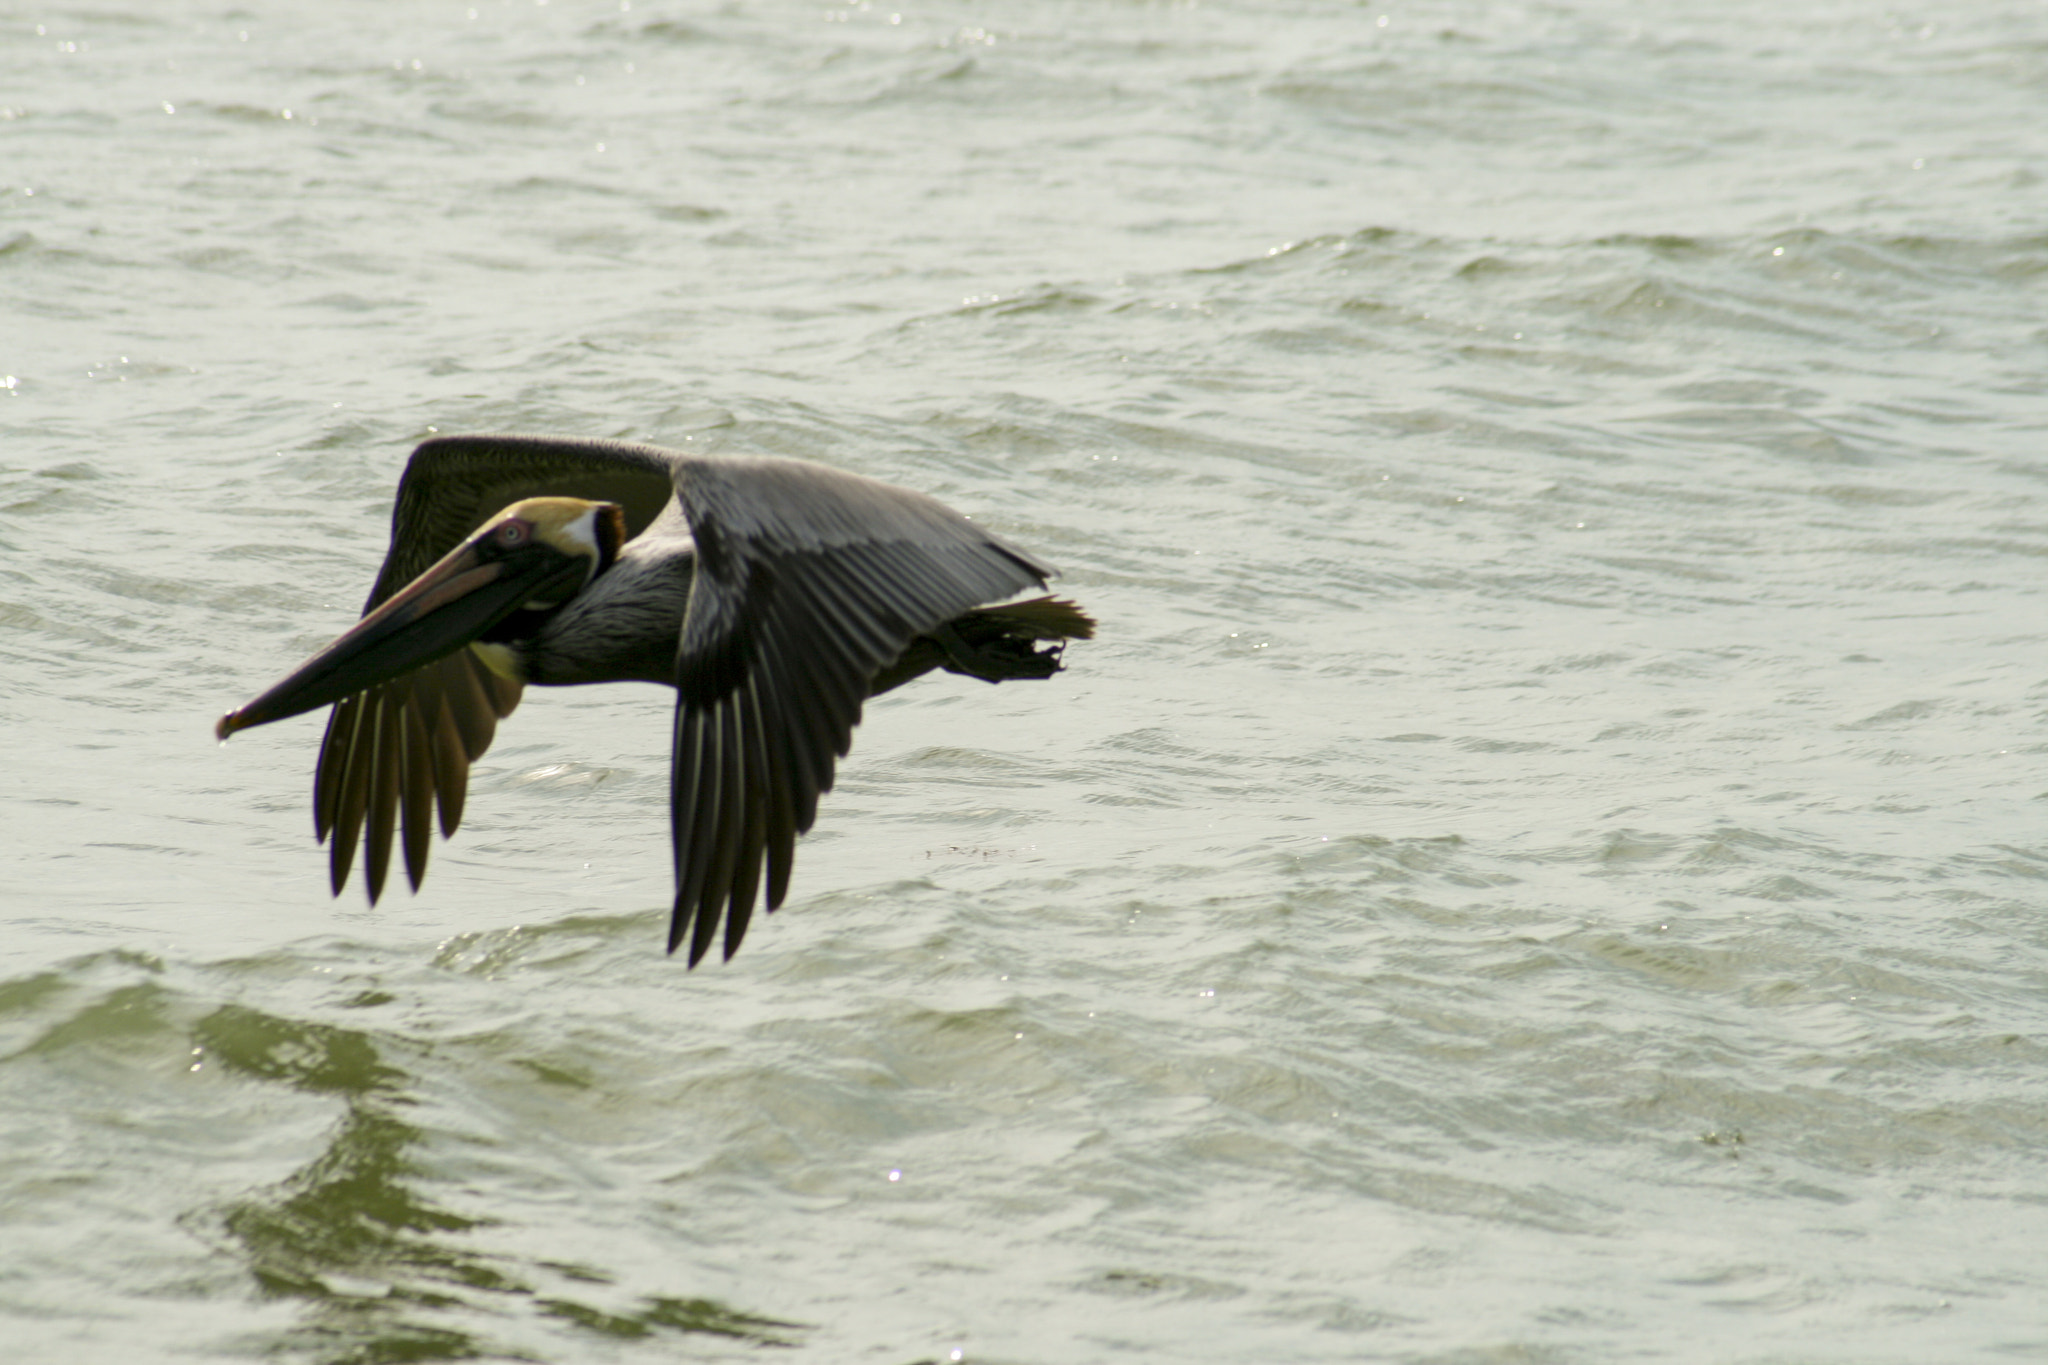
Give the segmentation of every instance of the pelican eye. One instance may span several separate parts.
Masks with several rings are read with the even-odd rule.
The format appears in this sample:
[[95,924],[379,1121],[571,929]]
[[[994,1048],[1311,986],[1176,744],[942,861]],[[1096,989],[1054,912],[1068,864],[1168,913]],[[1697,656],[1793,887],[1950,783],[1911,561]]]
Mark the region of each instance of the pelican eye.
[[525,522],[518,520],[508,520],[499,526],[495,534],[496,541],[503,547],[512,548],[524,543],[528,538],[529,528]]

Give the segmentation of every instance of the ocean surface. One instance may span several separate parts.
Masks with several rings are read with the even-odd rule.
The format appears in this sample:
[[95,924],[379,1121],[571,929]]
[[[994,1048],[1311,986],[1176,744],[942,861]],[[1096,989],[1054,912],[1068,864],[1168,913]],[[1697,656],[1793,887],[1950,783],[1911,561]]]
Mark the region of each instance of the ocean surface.
[[[2048,13],[2039,0],[1674,4],[1622,0],[975,4],[59,1],[0,14],[0,1358],[44,1362],[964,1362],[1860,1363],[2048,1360]],[[308,806],[318,715],[213,742],[210,726],[352,622],[382,558],[397,472],[423,436],[484,429],[804,456],[931,492],[1050,560],[1102,628],[1045,684],[932,678],[872,704],[779,911],[724,965],[666,958],[668,692],[644,685],[530,692],[474,775],[465,823],[417,894],[330,897]]]

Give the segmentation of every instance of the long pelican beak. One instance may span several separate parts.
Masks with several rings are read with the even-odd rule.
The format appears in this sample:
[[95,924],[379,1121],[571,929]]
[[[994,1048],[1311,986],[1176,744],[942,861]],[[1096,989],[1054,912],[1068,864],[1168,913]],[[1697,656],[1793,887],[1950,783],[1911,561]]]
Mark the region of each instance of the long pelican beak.
[[215,736],[224,742],[233,732],[296,715],[340,700],[456,652],[522,607],[545,608],[561,604],[582,587],[597,565],[597,554],[559,548],[549,526],[518,514],[532,504],[570,501],[563,499],[538,499],[509,508],[276,685],[218,720]]

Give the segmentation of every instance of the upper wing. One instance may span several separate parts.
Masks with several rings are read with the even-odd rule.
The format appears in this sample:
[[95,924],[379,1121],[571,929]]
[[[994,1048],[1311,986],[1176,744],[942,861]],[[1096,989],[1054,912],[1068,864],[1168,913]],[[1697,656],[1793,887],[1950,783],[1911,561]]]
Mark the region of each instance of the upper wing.
[[688,931],[692,966],[706,953],[723,913],[725,956],[735,952],[747,927],[767,859],[767,910],[778,907],[787,891],[796,835],[811,827],[819,796],[832,786],[835,760],[846,753],[872,678],[913,639],[981,604],[1042,583],[1054,571],[929,497],[821,466],[779,458],[681,461],[675,486],[690,521],[697,562],[677,662],[678,702],[672,768],[672,813],[677,889],[668,948],[673,952]]
[[462,542],[490,516],[522,499],[540,496],[563,496],[618,503],[625,509],[629,538],[638,535],[672,501],[674,469],[682,457],[661,447],[629,442],[511,435],[468,435],[433,438],[417,446],[402,476],[393,510],[391,547],[364,612],[380,604]]
[[[316,834],[330,845],[331,886],[339,894],[365,828],[364,871],[373,904],[383,887],[395,834],[402,821],[405,865],[415,889],[425,874],[435,808],[444,837],[453,834],[461,818],[469,766],[490,744],[497,720],[515,709],[522,686],[490,672],[472,651],[464,650],[335,705],[319,754],[314,803]],[[416,448],[401,479],[393,512],[391,546],[363,612],[369,613],[450,551],[499,510],[529,496],[568,496],[622,504],[630,535],[636,535],[672,501],[675,454],[656,447],[620,442],[489,435],[434,438]]]

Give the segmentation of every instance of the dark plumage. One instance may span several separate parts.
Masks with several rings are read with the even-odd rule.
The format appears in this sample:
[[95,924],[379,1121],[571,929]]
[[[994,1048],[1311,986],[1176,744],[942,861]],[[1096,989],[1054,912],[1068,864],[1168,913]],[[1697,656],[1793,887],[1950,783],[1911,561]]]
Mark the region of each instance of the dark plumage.
[[332,887],[340,893],[360,839],[369,897],[381,894],[395,835],[415,889],[424,875],[435,810],[445,837],[460,824],[467,773],[524,687],[642,679],[677,688],[671,803],[677,891],[669,950],[688,940],[691,965],[706,953],[722,920],[726,957],[738,949],[765,878],[770,911],[786,897],[796,836],[810,828],[866,699],[937,667],[993,681],[1052,676],[1065,640],[1090,638],[1094,622],[1071,603],[1047,597],[992,607],[982,605],[1044,583],[1054,570],[927,496],[826,467],[788,459],[694,456],[646,444],[513,436],[433,438],[416,449],[397,490],[391,548],[357,626],[268,692],[220,720],[219,735],[334,703],[315,778],[315,832],[330,845]]

